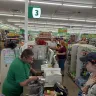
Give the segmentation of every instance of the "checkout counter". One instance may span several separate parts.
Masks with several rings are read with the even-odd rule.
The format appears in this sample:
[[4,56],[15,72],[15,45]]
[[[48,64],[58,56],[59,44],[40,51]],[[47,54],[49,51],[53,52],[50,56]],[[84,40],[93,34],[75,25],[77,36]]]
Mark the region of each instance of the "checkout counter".
[[[41,89],[41,94],[43,89],[48,87],[52,88],[56,82],[61,82],[62,78],[59,67],[58,68],[58,64],[55,57],[54,52],[45,45],[32,45],[32,43],[30,44],[29,45],[27,44],[25,45],[20,48],[20,53],[25,49],[29,47],[27,46],[31,46],[32,48],[32,52],[33,50],[35,61],[34,59],[34,64],[31,66],[35,69],[39,71],[42,70],[44,71],[44,75],[42,79],[41,77],[38,82],[39,85],[41,86],[39,92]],[[10,66],[10,65],[14,59],[15,58],[13,50],[8,49],[4,49],[3,51],[2,49],[1,56],[1,70],[2,68],[1,73],[1,87],[2,85],[4,80],[7,74],[8,70]],[[36,83],[35,85],[34,83],[32,86],[32,81],[29,85],[24,87],[23,90],[23,96],[40,96],[40,95],[31,95],[34,93],[32,93],[33,91],[32,90],[36,87],[33,88],[33,85],[34,85],[35,87]],[[41,96],[44,96],[42,94]],[[45,82],[40,82],[43,81]]]
[[[60,71],[60,67],[59,69],[58,64],[55,57],[54,52],[50,49],[44,46],[40,45],[38,46],[34,46],[36,47],[32,49],[34,54],[35,54],[35,58],[34,63],[32,66],[33,68],[39,71],[41,70],[44,71],[44,75],[42,79],[41,77],[39,80],[39,82],[43,82],[38,84],[41,84],[38,89],[38,91],[40,91],[41,93],[38,95],[36,95],[37,96],[42,96],[44,95],[39,95],[42,94],[42,91],[43,89],[48,88],[49,88],[49,89],[54,87],[54,85],[56,82],[60,82],[61,84],[62,80],[62,76]],[[23,96],[35,96],[32,92],[33,91],[35,87],[34,88],[34,83],[32,86],[32,83],[30,84],[29,85],[24,87],[23,90]],[[40,48],[35,48],[38,47]],[[39,54],[38,52],[39,50]]]

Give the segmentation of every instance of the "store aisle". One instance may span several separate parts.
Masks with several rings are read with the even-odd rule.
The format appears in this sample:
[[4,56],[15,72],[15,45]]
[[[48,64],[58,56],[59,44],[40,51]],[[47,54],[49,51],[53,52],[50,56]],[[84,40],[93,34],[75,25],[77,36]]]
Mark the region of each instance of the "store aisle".
[[65,68],[65,74],[63,79],[62,77],[63,83],[63,85],[67,87],[69,95],[67,96],[78,96],[78,94],[79,88],[78,88],[76,84],[75,86],[75,83],[71,80],[67,74],[67,71],[68,67],[66,63]]
[[79,89],[78,88],[68,76],[66,73],[63,79],[63,85],[67,87],[69,95],[67,96],[78,96],[78,93]]

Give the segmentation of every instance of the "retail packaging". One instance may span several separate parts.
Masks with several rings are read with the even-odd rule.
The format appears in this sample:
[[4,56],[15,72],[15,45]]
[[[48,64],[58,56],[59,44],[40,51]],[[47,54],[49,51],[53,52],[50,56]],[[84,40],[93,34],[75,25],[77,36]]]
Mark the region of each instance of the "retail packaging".
[[61,84],[62,80],[61,69],[59,68],[45,68],[44,71],[45,83],[46,81],[45,86],[52,86],[53,87],[56,82],[60,82]]
[[85,44],[81,44],[80,46],[79,44],[77,55],[77,59],[76,63],[77,61],[76,66],[76,78],[80,77],[80,74],[82,71],[83,64],[80,60],[80,59],[82,56],[87,54],[91,52],[96,52],[96,47],[95,47],[91,45]]

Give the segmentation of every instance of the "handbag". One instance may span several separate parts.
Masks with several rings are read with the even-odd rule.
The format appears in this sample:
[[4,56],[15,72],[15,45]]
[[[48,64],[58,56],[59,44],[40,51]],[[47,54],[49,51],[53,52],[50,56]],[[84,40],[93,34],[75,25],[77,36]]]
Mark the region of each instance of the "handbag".
[[56,92],[57,93],[59,94],[56,96],[68,96],[68,90],[64,85],[64,87],[58,82],[54,84],[54,89]]

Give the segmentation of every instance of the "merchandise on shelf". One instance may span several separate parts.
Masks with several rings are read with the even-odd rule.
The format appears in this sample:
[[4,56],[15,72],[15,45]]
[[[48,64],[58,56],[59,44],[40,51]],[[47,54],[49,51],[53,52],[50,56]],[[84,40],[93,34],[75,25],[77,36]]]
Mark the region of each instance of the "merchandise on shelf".
[[11,33],[11,32],[7,34],[7,37],[19,37],[19,34],[15,33]]
[[[81,57],[86,55],[87,54],[91,52],[95,52],[94,51],[96,52],[96,48],[94,46],[86,44],[80,44],[78,48],[77,57],[76,71],[76,78],[80,77],[80,74],[82,70],[83,66],[83,64],[80,60]],[[82,55],[82,53],[83,53],[83,54]]]
[[7,33],[6,38],[6,40],[4,41],[9,42],[11,41],[18,44],[20,40],[19,37],[20,37],[19,34],[11,32],[9,33]]
[[72,80],[76,82],[75,83],[79,86],[79,88],[83,86],[88,79],[90,75],[89,71],[88,73],[85,65],[85,62],[81,62],[80,59],[81,57],[85,56],[89,53],[92,52],[96,52],[96,47],[92,46],[93,45],[83,44],[74,44],[73,46],[72,44],[71,55],[71,63],[69,73]]

